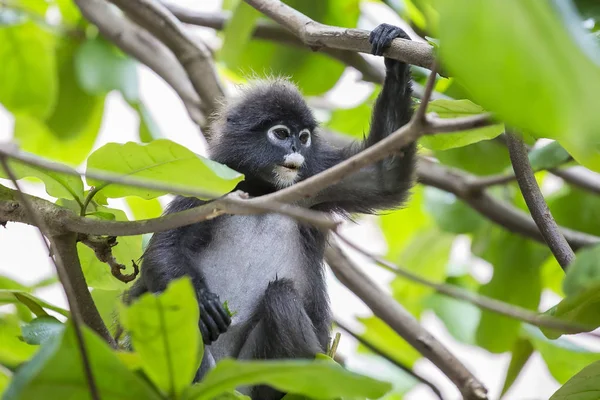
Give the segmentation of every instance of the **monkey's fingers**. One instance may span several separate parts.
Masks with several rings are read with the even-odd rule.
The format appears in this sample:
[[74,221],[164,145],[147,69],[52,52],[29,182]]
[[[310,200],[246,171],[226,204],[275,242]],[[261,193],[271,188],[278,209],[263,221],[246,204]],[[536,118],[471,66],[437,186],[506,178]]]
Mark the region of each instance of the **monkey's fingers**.
[[208,336],[212,341],[216,341],[220,333],[219,329],[215,322],[211,316],[207,311],[204,304],[200,303],[200,320],[205,324],[208,329]]
[[211,338],[210,338],[208,329],[206,325],[201,319],[199,322],[199,326],[202,338],[203,338],[204,345],[210,345],[212,342]]
[[211,301],[207,305],[207,309],[216,325],[220,332],[220,333],[224,333],[227,329],[230,323],[225,320],[221,312],[222,307],[220,303],[216,303]]

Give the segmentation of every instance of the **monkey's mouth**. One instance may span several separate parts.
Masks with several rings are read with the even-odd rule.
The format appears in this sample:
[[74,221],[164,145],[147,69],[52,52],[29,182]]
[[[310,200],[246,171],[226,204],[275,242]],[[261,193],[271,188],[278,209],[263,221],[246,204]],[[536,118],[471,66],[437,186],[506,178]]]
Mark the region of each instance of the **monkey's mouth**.
[[285,163],[281,165],[280,166],[285,169],[293,172],[297,172],[300,168],[300,165],[289,163]]

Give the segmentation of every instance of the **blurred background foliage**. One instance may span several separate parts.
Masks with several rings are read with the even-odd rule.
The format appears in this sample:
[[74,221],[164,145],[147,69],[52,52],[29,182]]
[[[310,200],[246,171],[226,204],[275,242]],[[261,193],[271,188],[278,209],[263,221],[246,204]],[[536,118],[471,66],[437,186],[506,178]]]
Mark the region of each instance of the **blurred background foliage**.
[[[447,77],[439,77],[435,97],[428,109],[444,119],[492,111],[506,124],[521,131],[531,148],[530,159],[556,221],[562,226],[600,236],[600,194],[562,180],[546,170],[578,167],[600,172],[600,113],[596,111],[600,91],[599,8],[597,1],[483,0],[391,0],[374,2],[394,10],[416,34],[436,45]],[[138,64],[97,33],[70,0],[6,0],[0,3],[0,103],[14,118],[13,139],[25,151],[65,164],[132,175],[224,194],[242,178],[238,174],[213,163],[168,140],[169,132],[161,131],[141,97],[138,82]],[[387,245],[387,259],[433,281],[450,284],[518,306],[559,315],[573,321],[600,325],[600,270],[597,247],[580,250],[576,261],[564,275],[546,246],[509,231],[482,216],[454,194],[430,186],[418,185],[405,208],[376,218]],[[506,394],[533,353],[539,352],[556,382],[564,384],[585,367],[584,374],[597,377],[594,384],[576,377],[552,398],[600,388],[600,353],[553,334],[436,293],[431,289],[399,277],[389,283],[390,294],[417,318],[432,310],[456,341],[495,353],[511,353],[511,361],[502,390]],[[271,40],[252,38],[253,29],[265,19],[245,2],[225,0],[222,7],[231,17],[219,36],[223,45],[214,52],[221,78],[229,83],[243,83],[251,76],[286,75],[296,82],[313,106],[326,130],[359,139],[368,131],[371,108],[380,86],[372,85],[370,94],[357,106],[345,109],[328,103],[326,96],[348,68],[343,62],[324,53]],[[85,180],[11,163],[19,177],[41,181],[58,204],[95,219],[127,220],[126,210],[137,220],[159,216],[163,210],[158,198],[166,194]],[[59,318],[69,313],[35,297],[35,291],[57,282],[52,278],[27,287],[7,277],[0,277],[0,304],[15,304],[0,316],[0,391],[5,389],[16,368],[34,355],[41,342],[28,338],[26,329],[49,312]],[[503,139],[504,123],[487,128],[421,139],[420,155],[473,176],[483,177],[513,172]],[[109,144],[91,153],[103,120],[106,95],[117,91],[139,118],[139,144]],[[78,248],[86,280],[103,318],[114,332],[113,313],[127,285],[115,279],[89,248],[80,243]],[[353,28],[363,17],[360,0],[290,0],[285,2],[322,24]],[[421,356],[376,317],[362,317],[363,337],[398,362],[412,367]],[[121,237],[113,253],[123,263],[139,259],[148,236]],[[524,211],[528,209],[514,180],[488,189],[496,197]],[[106,367],[145,371],[152,381],[154,364],[142,355],[142,361],[108,355]],[[73,331],[68,327],[54,343],[54,358],[73,361]],[[418,383],[406,375],[385,398],[398,400]],[[156,396],[155,392],[125,372],[138,395]],[[33,391],[45,377],[31,374],[22,381]],[[429,71],[413,66],[416,86],[423,85]],[[37,352],[47,370],[67,368]],[[124,210],[109,207],[106,199],[125,198]],[[39,320],[44,331],[56,332],[56,320]],[[92,186],[101,187],[87,207],[82,207]],[[135,331],[137,323],[130,312],[127,327]],[[366,57],[366,61],[382,68],[381,60]],[[457,246],[462,250],[459,258],[452,255]]]

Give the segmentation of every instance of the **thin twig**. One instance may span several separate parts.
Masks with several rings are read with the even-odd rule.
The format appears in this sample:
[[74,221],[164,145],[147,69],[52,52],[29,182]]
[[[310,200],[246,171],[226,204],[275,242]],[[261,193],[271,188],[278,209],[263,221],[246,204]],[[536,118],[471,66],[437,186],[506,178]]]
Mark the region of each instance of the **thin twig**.
[[109,265],[111,269],[111,274],[120,281],[126,283],[132,282],[139,275],[139,267],[132,259],[132,263],[134,270],[131,274],[123,274],[122,271],[126,269],[126,266],[118,262],[112,253],[112,248],[118,244],[115,236],[102,237],[91,235],[79,234],[78,240],[93,250],[98,260]]
[[413,347],[434,364],[455,384],[465,399],[470,400],[476,400],[487,399],[487,390],[475,376],[467,370],[465,366],[428,332],[420,326],[417,320],[398,303],[386,294],[364,273],[353,264],[335,243],[330,243],[325,252],[325,258],[338,280],[347,287],[364,302],[373,312],[377,316],[387,324]]
[[335,323],[339,328],[346,332],[371,351],[385,359],[392,364],[425,385],[429,387],[439,400],[444,400],[440,390],[432,383],[418,374],[409,367],[403,364],[386,353],[385,350],[381,350],[375,345],[363,337],[355,333],[337,319]]
[[412,119],[422,124],[426,123],[425,118],[427,108],[433,92],[436,80],[437,75],[438,65],[436,61],[434,61],[431,70],[430,74],[427,79],[426,84],[421,101],[421,103],[417,109]]
[[218,107],[224,96],[224,91],[213,62],[211,52],[205,43],[197,39],[193,39],[186,31],[180,22],[162,4],[155,0],[109,0],[122,10],[137,23],[154,35],[171,50],[185,70],[191,82],[202,101],[201,108],[206,116],[211,115]]
[[346,244],[361,254],[369,258],[387,270],[397,275],[405,278],[411,281],[433,289],[440,294],[472,304],[482,309],[522,321],[538,327],[547,328],[571,334],[591,331],[596,328],[583,324],[579,324],[549,316],[540,314],[527,309],[475,293],[467,291],[458,287],[446,284],[433,282],[397,265],[364,250],[350,241],[338,233],[337,236]]
[[575,258],[575,254],[562,234],[549,209],[537,184],[533,171],[529,162],[527,151],[521,139],[514,133],[508,133],[507,138],[507,144],[511,161],[519,187],[532,216],[544,239],[560,265],[564,270]]
[[[250,5],[293,33],[309,47],[318,49],[325,47],[371,54],[371,46],[369,42],[369,32],[358,29],[341,28],[322,24],[315,21],[289,6],[278,0],[244,0]],[[383,56],[430,69],[435,61],[432,46],[424,43],[399,38],[394,40],[389,48],[384,52]]]
[[[72,284],[66,264],[63,261],[63,254],[60,249],[55,249],[52,260],[66,295],[70,310],[78,348],[82,361],[84,371],[92,399],[96,400],[100,400],[98,389],[92,371],[88,353],[83,336],[81,325],[83,319],[80,311],[75,289]],[[5,156],[0,156],[0,162],[6,174],[12,182],[16,189],[27,212],[35,222],[35,225],[38,229],[42,241],[47,248],[48,254],[52,254],[51,248],[46,241],[46,231],[44,221],[39,217],[25,195],[22,191],[16,177],[9,165]],[[103,324],[101,318],[99,322]]]
[[570,184],[578,187],[594,194],[600,195],[600,174],[587,169],[577,168],[578,169],[572,168],[562,169],[555,168],[548,170],[553,174],[561,178],[566,182]]

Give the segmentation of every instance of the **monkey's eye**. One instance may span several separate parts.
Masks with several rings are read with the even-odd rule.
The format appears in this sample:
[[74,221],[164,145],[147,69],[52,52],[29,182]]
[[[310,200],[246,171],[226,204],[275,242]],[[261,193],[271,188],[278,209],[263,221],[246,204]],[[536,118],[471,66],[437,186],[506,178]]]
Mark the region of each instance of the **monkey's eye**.
[[279,140],[284,140],[290,136],[290,131],[288,127],[284,125],[275,125],[269,129],[268,134],[270,137],[275,138]]
[[310,145],[310,138],[311,140],[310,132],[307,130],[309,129],[303,129],[299,134],[299,139],[302,144],[306,146]]

